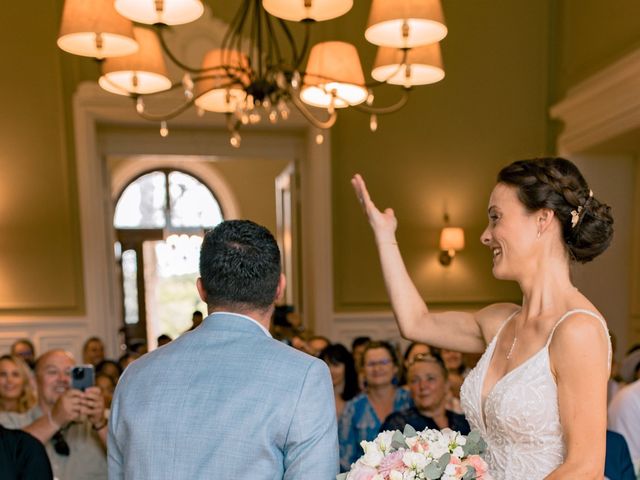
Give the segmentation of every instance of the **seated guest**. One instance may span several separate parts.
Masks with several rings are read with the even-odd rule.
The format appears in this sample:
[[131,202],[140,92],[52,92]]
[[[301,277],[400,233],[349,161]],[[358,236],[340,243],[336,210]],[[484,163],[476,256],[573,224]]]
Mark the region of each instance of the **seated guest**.
[[319,358],[325,362],[329,368],[332,380],[336,405],[336,413],[339,418],[347,401],[351,400],[359,391],[358,387],[357,376],[354,365],[353,359],[349,351],[341,344],[335,344],[327,347],[320,352]]
[[104,399],[105,413],[105,418],[108,418],[108,411],[110,410],[114,392],[115,390],[116,384],[111,376],[104,373],[100,373],[96,375],[95,380],[96,385],[101,391],[102,395]]
[[104,401],[99,387],[89,387],[84,392],[70,388],[71,382],[70,370],[76,362],[71,354],[62,350],[52,350],[43,354],[37,361],[35,370],[38,393],[38,404],[26,413],[0,412],[0,423],[7,428],[21,429],[32,435],[44,444],[56,478],[60,480],[94,480],[107,478],[106,447],[107,423],[104,417]]
[[309,338],[307,342],[307,353],[316,357],[318,357],[321,351],[328,347],[332,343],[325,337],[316,335]]
[[408,389],[406,375],[407,377],[407,370],[410,363],[412,363],[415,357],[420,354],[427,354],[431,353],[431,348],[427,345],[423,343],[419,342],[411,342],[405,351],[403,359],[402,370],[400,385]]
[[409,365],[407,374],[408,384],[414,406],[389,415],[381,427],[380,431],[389,430],[404,430],[405,425],[409,424],[415,429],[419,431],[427,428],[440,430],[448,428],[466,435],[470,432],[470,427],[464,416],[446,409],[446,397],[449,389],[448,378],[448,372],[441,357],[436,354],[418,354]]
[[632,460],[637,468],[640,463],[640,428],[637,426],[640,425],[640,380],[636,380],[635,382],[622,388],[615,396],[611,402],[608,409],[608,428],[613,431],[623,435],[629,448]]
[[408,408],[412,404],[409,393],[404,389],[396,387],[398,369],[395,349],[388,342],[369,342],[365,348],[363,355],[363,369],[365,384],[365,390],[347,403],[339,420],[338,427],[340,454],[340,469],[345,472],[363,453],[359,443],[364,440],[370,441],[377,437],[382,421],[393,412]]
[[0,478],[4,480],[52,480],[53,476],[51,466],[44,447],[39,441],[26,432],[19,430],[9,430],[0,425]]
[[160,347],[169,343],[173,340],[172,339],[169,335],[165,334],[162,334],[157,337],[157,346]]
[[99,363],[104,360],[105,356],[104,351],[104,345],[101,339],[94,336],[86,340],[83,347],[83,362],[86,364],[90,364],[95,366]]
[[0,411],[23,413],[32,408],[36,402],[36,397],[31,380],[32,373],[27,365],[21,358],[11,355],[5,355],[0,358]]
[[355,368],[358,375],[358,386],[361,391],[364,390],[364,375],[362,371],[362,356],[367,343],[371,341],[371,338],[367,336],[360,336],[355,338],[352,342],[352,346],[351,351],[354,361]]
[[117,361],[106,359],[101,362],[95,366],[95,372],[96,376],[102,374],[110,376],[114,380],[114,384],[118,385],[117,384],[119,379],[122,372],[120,366]]
[[628,446],[624,438],[621,434],[608,430],[606,431],[606,445],[605,468],[604,473],[606,479],[613,480],[636,480],[636,477]]
[[19,357],[23,359],[32,370],[35,365],[35,357],[36,359],[35,349],[33,343],[29,339],[23,338],[13,343],[11,347],[11,355]]

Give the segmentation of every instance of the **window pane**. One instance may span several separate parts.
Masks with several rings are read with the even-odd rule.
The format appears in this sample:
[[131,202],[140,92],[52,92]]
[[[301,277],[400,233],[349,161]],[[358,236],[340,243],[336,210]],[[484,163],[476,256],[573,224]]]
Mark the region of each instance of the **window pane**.
[[155,242],[155,255],[156,261],[152,291],[147,290],[147,294],[152,296],[154,305],[152,318],[148,319],[151,323],[156,336],[165,333],[175,338],[186,331],[191,325],[192,312],[197,309],[206,314],[206,305],[200,300],[195,284],[199,274],[199,255],[203,237],[196,235],[169,235],[166,241]]
[[164,172],[152,172],[137,179],[125,189],[116,206],[114,220],[114,227],[119,228],[163,228],[165,224],[165,208],[166,204],[165,177]]
[[125,324],[136,324],[139,320],[138,300],[137,277],[137,255],[135,250],[126,250],[122,255],[122,266],[123,288],[124,298]]
[[174,227],[203,227],[208,228],[213,227],[223,220],[220,206],[208,188],[196,179],[190,176],[180,172],[171,172],[169,175],[169,190],[171,205],[171,225]]

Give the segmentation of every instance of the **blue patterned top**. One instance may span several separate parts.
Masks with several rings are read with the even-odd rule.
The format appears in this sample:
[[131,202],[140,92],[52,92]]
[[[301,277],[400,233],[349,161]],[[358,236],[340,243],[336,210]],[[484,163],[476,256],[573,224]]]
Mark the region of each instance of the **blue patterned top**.
[[[373,407],[370,402],[366,393],[362,393],[347,402],[338,422],[338,429],[340,453],[340,465],[341,471],[348,471],[353,463],[363,454],[360,444],[362,440],[372,441],[379,432],[382,422],[377,416]],[[413,406],[409,392],[402,388],[396,388],[393,412],[399,411]]]

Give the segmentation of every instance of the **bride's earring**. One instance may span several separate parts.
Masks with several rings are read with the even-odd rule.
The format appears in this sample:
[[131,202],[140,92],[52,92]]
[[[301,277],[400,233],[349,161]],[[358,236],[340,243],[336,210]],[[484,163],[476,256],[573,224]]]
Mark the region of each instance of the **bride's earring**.
[[541,232],[539,229],[537,232],[537,239],[540,239],[541,233]]

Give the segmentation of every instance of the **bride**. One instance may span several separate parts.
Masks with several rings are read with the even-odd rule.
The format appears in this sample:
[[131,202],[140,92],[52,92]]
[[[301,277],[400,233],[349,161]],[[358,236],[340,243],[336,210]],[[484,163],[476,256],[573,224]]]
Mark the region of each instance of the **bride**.
[[352,184],[373,229],[388,293],[403,337],[438,347],[466,352],[485,352],[476,367],[467,377],[461,391],[462,404],[471,426],[479,430],[488,444],[488,461],[491,475],[497,480],[603,479],[605,453],[606,399],[611,350],[606,323],[591,302],[573,286],[570,276],[570,263],[590,261],[608,247],[613,233],[610,209],[595,198],[575,164],[561,158],[547,158],[514,162],[500,171],[489,201],[489,224],[480,238],[493,254],[493,273],[496,278],[517,281],[523,293],[522,305],[502,303],[490,305],[476,312],[430,312],[407,273],[395,236],[397,221],[392,209],[378,210],[371,200],[361,175],[355,175]]

